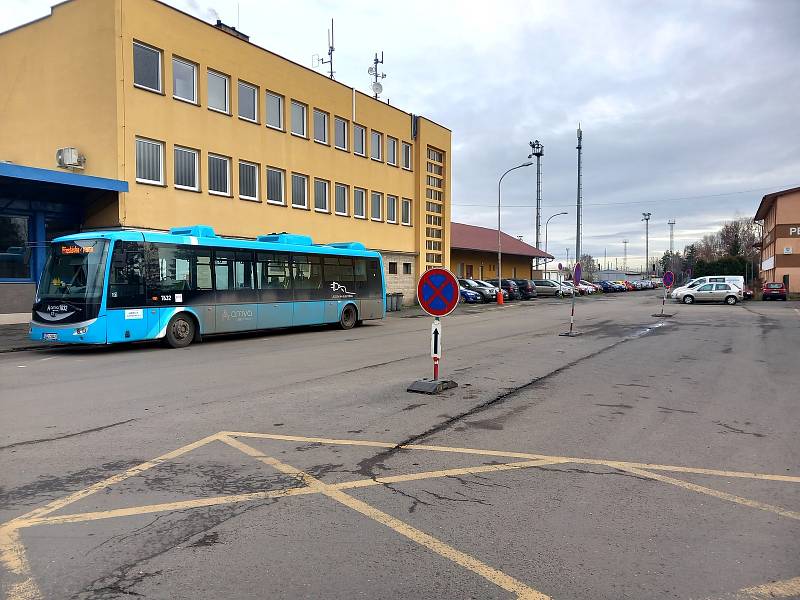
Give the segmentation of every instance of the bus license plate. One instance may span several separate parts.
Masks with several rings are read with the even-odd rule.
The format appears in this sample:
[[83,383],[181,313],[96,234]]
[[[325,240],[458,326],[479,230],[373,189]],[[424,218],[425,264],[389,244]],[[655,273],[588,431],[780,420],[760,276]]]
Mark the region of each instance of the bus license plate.
[[56,333],[44,333],[42,338],[46,341],[56,341],[58,338],[58,334]]

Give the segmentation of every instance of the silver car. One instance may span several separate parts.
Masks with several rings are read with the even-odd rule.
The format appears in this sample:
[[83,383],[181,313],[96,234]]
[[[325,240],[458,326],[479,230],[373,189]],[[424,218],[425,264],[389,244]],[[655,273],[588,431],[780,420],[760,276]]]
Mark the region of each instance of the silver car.
[[741,289],[734,285],[726,283],[707,283],[694,288],[680,291],[676,299],[686,304],[692,304],[696,302],[724,302],[729,305],[735,305],[743,296]]

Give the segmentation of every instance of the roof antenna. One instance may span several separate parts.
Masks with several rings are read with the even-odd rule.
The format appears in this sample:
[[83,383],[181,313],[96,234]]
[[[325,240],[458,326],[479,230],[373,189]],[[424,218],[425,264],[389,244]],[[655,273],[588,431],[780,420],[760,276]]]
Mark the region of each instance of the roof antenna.
[[377,51],[373,60],[374,66],[368,68],[368,74],[374,77],[373,83],[371,84],[371,88],[374,94],[374,98],[378,99],[379,94],[381,94],[383,90],[383,86],[379,81],[379,79],[385,79],[388,75],[379,72],[378,65],[384,63],[384,56],[383,51],[381,51],[380,60],[378,57]]
[[312,55],[312,67],[316,68],[320,65],[329,64],[329,78],[334,79],[334,75],[335,73],[333,63],[333,54],[335,50],[334,41],[334,23],[332,18],[331,20],[331,26],[328,32],[328,49],[327,53],[329,58],[326,60],[320,58],[319,54]]

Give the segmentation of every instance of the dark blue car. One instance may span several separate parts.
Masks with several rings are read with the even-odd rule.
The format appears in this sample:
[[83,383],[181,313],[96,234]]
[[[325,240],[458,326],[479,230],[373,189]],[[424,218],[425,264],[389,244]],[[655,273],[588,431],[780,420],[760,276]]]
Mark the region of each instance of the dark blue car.
[[466,303],[476,303],[481,302],[482,298],[480,294],[474,291],[470,290],[460,287],[461,300]]

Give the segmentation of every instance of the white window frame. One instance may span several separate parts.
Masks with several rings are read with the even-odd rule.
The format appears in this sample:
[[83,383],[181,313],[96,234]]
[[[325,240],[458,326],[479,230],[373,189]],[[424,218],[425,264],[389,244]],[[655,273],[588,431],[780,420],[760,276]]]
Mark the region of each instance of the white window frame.
[[[334,147],[339,150],[348,151],[349,133],[349,122],[345,119],[334,115]],[[336,144],[336,122],[340,122],[344,124],[344,146],[340,146]]]
[[241,165],[251,166],[255,172],[255,178],[256,196],[247,196],[242,194],[241,189],[241,172],[239,169],[239,198],[250,201],[260,202],[260,165],[249,161],[239,160],[239,166],[241,170]]
[[[194,105],[198,104],[197,68],[196,64],[192,62],[173,55],[172,60],[173,84],[173,99],[189,103]],[[176,62],[178,62],[191,67],[193,71],[193,99],[185,98],[176,94],[175,87],[175,70],[174,66]]]
[[[334,188],[334,196],[333,200],[334,214],[342,216],[349,216],[349,209],[350,201],[349,186],[345,184],[335,183]],[[341,188],[345,190],[345,211],[343,212],[338,210],[337,205],[337,196],[336,191]]]
[[[308,210],[309,204],[309,176],[299,173],[294,173],[294,171],[291,175],[291,200],[290,200],[292,208],[295,208],[304,210]],[[305,191],[304,195],[305,205],[295,204],[293,190],[294,192],[294,177],[299,177],[303,179]]]
[[211,169],[209,164],[208,173],[208,194],[213,195],[227,197],[231,197],[231,158],[229,157],[212,153],[208,153],[209,162],[212,158],[224,160],[227,166],[226,173],[226,185],[228,191],[224,192],[213,190],[212,191],[210,177],[211,179]]
[[[292,99],[291,101],[290,118],[290,131],[293,136],[300,137],[308,140],[308,106],[300,101]],[[301,107],[303,110],[303,134],[294,131],[294,122],[293,115],[295,106]]]
[[159,87],[158,89],[149,87],[145,85],[135,83],[135,59],[133,56],[134,62],[134,74],[133,72],[134,87],[145,90],[161,94],[163,94],[163,83],[164,79],[163,74],[163,54],[161,50],[138,41],[133,41],[133,45],[137,46],[156,52],[158,56],[158,71]]
[[[265,110],[266,126],[272,129],[284,132],[285,130],[285,97],[274,92],[266,91],[265,94]],[[271,96],[279,100],[280,104],[280,111],[279,113],[280,121],[279,127],[269,123],[269,115],[267,111],[269,111],[269,103],[266,99],[266,96]]]
[[[353,214],[354,218],[366,220],[367,218],[367,213],[368,193],[366,189],[362,188],[354,187],[353,190]],[[356,192],[361,192],[363,198],[362,207],[362,211],[360,215],[356,211]]]
[[[314,211],[322,213],[330,213],[330,181],[318,178],[314,178]],[[318,208],[316,202],[317,182],[323,182],[325,186],[325,208]]]
[[225,111],[212,106],[208,102],[208,109],[212,111],[227,115],[231,115],[230,108],[230,77],[222,73],[209,68],[207,71],[207,85],[208,83],[208,79],[212,76],[221,77],[225,82]]
[[[372,130],[370,132],[370,152],[369,152],[371,160],[379,162],[383,162],[383,141],[384,137],[382,133],[378,131]],[[379,142],[377,145],[378,151],[378,157],[376,158],[374,154],[374,150],[376,145],[374,143],[374,138],[377,134]]]
[[[353,151],[355,155],[363,157],[367,157],[367,128],[361,125],[354,123],[353,126]],[[359,128],[361,131],[362,144],[363,152],[356,151],[356,146],[355,142],[356,138],[356,133]]]
[[[242,120],[258,124],[259,110],[259,89],[257,86],[241,80],[237,80],[237,116]],[[254,111],[255,115],[252,119],[241,114],[241,91],[240,86],[243,86],[251,89],[253,93],[254,103]]]
[[285,206],[286,204],[286,192],[285,179],[285,172],[283,169],[267,166],[266,169],[267,172],[272,171],[280,173],[281,189],[281,200],[279,201],[271,200],[269,197],[269,189],[268,172],[265,187],[266,197],[269,204]]
[[[401,142],[401,152],[402,168],[411,172],[413,159],[412,154],[412,144],[405,142]],[[406,149],[408,149],[408,163],[406,163]]]
[[[401,198],[401,211],[400,215],[401,225],[408,226],[412,226],[413,218],[412,216],[413,204],[412,200],[408,198]],[[408,213],[409,218],[407,222],[403,219],[403,212],[402,207],[407,204],[409,208]]]
[[[386,163],[389,165],[397,167],[398,165],[398,152],[399,146],[398,139],[388,136],[386,137],[387,142]],[[389,152],[389,148],[393,145],[394,147],[394,161],[390,162],[391,153]]]
[[[380,192],[376,191],[371,191],[370,194],[369,213],[370,211],[370,220],[378,222],[383,222],[384,204],[384,194]],[[376,218],[373,214],[373,208],[374,206],[373,201],[375,195],[380,196],[380,216]]]
[[200,152],[196,149],[175,145],[173,148],[173,182],[177,181],[174,171],[175,169],[175,152],[178,151],[189,152],[194,154],[194,172],[196,185],[195,187],[180,185],[174,182],[174,187],[177,189],[191,191],[200,191],[199,168],[199,158]]
[[[386,194],[386,222],[392,224],[398,224],[398,210],[399,206],[398,197],[394,195],[390,195]],[[392,198],[394,201],[394,218],[390,220],[389,215],[389,207]]]
[[[330,117],[329,113],[316,108],[314,108],[312,113],[313,129],[313,138],[315,142],[326,145],[330,145],[329,140]],[[324,119],[324,139],[317,138],[316,123],[316,115],[318,114],[322,115]]]
[[[136,183],[164,186],[164,152],[165,146],[163,142],[156,140],[137,136],[134,143],[138,144],[139,142],[152,144],[158,146],[160,150],[160,180],[150,180],[136,177]],[[135,168],[139,166],[136,164]]]

